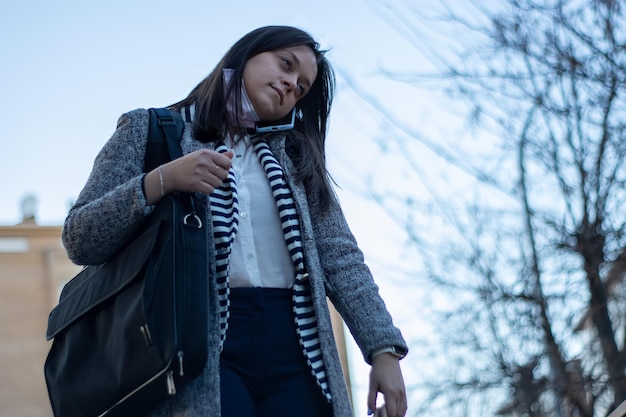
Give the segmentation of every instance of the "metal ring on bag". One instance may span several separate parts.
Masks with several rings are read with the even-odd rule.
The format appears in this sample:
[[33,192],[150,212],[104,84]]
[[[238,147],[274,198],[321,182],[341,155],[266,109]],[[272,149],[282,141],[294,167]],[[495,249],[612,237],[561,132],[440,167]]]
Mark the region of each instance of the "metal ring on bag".
[[190,213],[185,216],[184,219],[183,223],[186,225],[188,225],[189,218],[193,218],[191,219],[196,222],[196,226],[198,229],[202,228],[202,222],[199,217],[195,214]]

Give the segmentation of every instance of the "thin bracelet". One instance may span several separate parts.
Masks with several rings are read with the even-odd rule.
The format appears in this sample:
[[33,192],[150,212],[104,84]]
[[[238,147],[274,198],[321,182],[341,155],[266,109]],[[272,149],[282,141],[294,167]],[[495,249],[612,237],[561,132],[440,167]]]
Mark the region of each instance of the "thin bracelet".
[[164,183],[162,174],[160,165],[157,169],[159,176],[160,181],[161,197],[164,197]]

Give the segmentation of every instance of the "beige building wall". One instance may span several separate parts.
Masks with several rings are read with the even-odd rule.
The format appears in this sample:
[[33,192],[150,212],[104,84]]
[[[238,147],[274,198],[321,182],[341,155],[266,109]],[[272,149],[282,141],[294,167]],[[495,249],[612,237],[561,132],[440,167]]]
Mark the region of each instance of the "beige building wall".
[[44,340],[49,311],[56,303],[61,285],[81,269],[68,260],[60,239],[61,226],[37,226],[33,219],[28,219],[16,226],[0,226],[0,416],[23,417],[47,417],[52,416],[43,374],[43,366],[50,344]]
[[[15,226],[0,226],[0,416],[21,417],[52,417],[42,368],[51,343],[45,341],[48,314],[57,302],[61,287],[82,268],[70,262],[61,243],[61,226],[38,226],[32,217]],[[348,365],[345,346],[343,326],[336,312],[331,306],[338,345],[346,378],[349,384]]]

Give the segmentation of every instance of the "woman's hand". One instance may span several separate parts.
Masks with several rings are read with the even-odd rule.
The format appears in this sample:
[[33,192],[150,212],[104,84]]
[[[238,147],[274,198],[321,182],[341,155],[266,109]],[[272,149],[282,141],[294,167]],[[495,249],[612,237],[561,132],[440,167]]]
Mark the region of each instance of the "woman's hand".
[[162,165],[158,168],[148,173],[144,179],[144,187],[147,203],[151,205],[155,204],[164,196],[176,191],[187,192],[199,192],[207,194],[211,194],[227,177],[232,164],[233,152],[219,153],[211,150],[203,149],[191,153]]
[[[407,410],[407,403],[405,386],[400,367],[398,358],[389,353],[381,353],[373,358],[373,362],[370,374],[370,379],[368,397],[368,410],[375,410],[375,417],[404,417]],[[376,399],[379,391],[384,395],[384,406],[376,410]]]

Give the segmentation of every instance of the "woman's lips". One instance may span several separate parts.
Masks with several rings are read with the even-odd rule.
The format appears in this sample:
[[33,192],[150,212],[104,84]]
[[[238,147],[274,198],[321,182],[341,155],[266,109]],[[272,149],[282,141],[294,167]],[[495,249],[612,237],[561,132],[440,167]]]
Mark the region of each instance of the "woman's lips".
[[284,98],[284,93],[278,88],[274,86],[271,86],[278,95],[279,96],[280,104],[282,105]]

